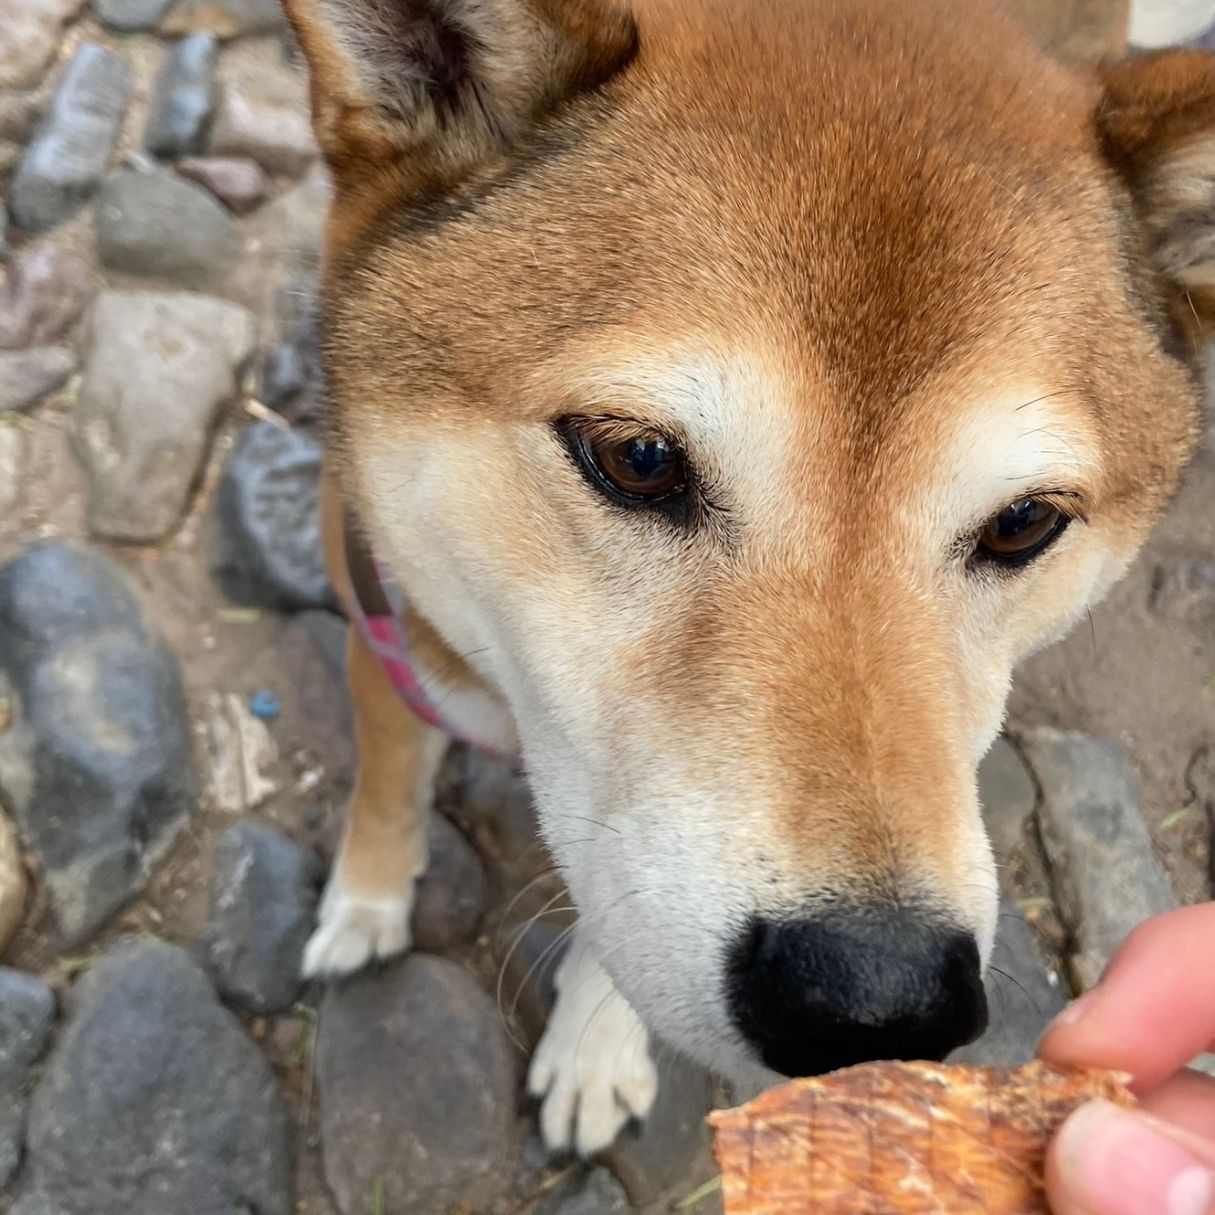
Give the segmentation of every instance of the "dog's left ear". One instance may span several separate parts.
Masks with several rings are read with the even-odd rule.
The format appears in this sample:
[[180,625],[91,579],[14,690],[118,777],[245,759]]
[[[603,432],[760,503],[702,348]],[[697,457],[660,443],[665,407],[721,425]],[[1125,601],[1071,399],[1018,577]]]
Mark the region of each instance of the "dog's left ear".
[[1187,48],[1135,55],[1100,69],[1106,91],[1096,119],[1108,160],[1129,184],[1177,321],[1197,340],[1215,331],[1215,54]]
[[460,172],[509,147],[549,111],[579,93],[602,84],[628,62],[636,49],[637,33],[632,16],[613,0],[282,0],[311,68],[313,122],[318,139],[340,182],[354,182],[370,168],[398,162],[432,179]]

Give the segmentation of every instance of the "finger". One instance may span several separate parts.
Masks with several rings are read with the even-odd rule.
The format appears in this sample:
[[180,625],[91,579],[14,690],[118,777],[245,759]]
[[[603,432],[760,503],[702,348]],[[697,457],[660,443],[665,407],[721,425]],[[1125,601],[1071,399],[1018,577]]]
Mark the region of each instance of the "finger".
[[1068,1119],[1050,1146],[1047,1164],[1047,1192],[1054,1215],[1215,1215],[1215,1144],[1157,1122],[1147,1114],[1096,1101],[1081,1108]]
[[1205,1139],[1215,1142],[1215,1079],[1189,1069],[1183,1069],[1163,1084],[1144,1096],[1140,1101],[1141,1108],[1155,1117]]
[[1209,1047],[1215,1036],[1215,969],[1209,963],[1215,932],[1215,903],[1186,908],[1149,921],[1132,934],[1110,965],[1098,986],[1068,1009],[1051,1025],[1039,1046],[1039,1056],[1052,1062],[1102,1067],[1132,1073],[1137,1092],[1147,1092]]

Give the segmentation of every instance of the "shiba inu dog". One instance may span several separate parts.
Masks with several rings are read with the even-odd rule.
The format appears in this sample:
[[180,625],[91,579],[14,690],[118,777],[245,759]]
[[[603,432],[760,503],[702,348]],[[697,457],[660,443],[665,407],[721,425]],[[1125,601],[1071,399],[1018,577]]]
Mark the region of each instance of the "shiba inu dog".
[[650,1034],[736,1078],[815,1072],[873,1057],[939,1057],[980,1032],[987,1016],[980,976],[994,936],[998,887],[976,797],[975,767],[998,730],[1014,663],[1067,628],[1123,571],[1167,501],[1194,441],[1199,397],[1195,355],[1215,301],[1215,64],[1202,52],[1174,51],[1070,67],[1047,56],[1016,18],[989,0],[658,0],[286,0],[312,70],[314,123],[336,183],[324,267],[322,337],[333,415],[326,520],[330,564],[354,620],[349,653],[360,765],[348,827],[305,964],[311,974],[340,974],[407,948],[412,884],[425,867],[428,794],[449,731],[523,759],[545,834],[583,917],[558,975],[559,1000],[529,1074],[549,1145],[594,1153],[655,1096]]

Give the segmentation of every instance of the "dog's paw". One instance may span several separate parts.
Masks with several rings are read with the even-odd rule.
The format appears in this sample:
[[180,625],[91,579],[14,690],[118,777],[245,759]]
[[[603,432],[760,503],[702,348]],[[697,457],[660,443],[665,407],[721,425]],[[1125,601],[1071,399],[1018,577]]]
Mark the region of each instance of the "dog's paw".
[[585,1159],[609,1147],[629,1120],[645,1118],[657,1095],[658,1074],[651,1057],[648,1031],[593,957],[575,943],[557,975],[558,999],[529,1069],[528,1086],[531,1096],[541,1099],[540,1128],[546,1146],[553,1153],[575,1152]]
[[308,942],[304,952],[302,971],[305,978],[336,977],[352,973],[374,959],[386,959],[404,952],[410,946],[410,924],[413,897],[370,898],[360,897],[346,890],[335,875],[330,881],[321,904],[318,925]]

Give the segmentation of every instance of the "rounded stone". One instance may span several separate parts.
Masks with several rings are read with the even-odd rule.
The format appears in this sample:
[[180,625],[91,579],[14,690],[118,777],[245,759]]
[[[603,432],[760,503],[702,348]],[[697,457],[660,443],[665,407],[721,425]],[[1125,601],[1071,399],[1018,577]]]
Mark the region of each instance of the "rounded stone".
[[515,1065],[493,1002],[459,967],[445,960],[416,953],[376,974],[365,973],[327,992],[321,1012],[317,1060],[326,1177],[343,1215],[364,1215],[374,1193],[387,1211],[443,1211],[456,1204],[480,1209],[506,1190],[516,1155]]

